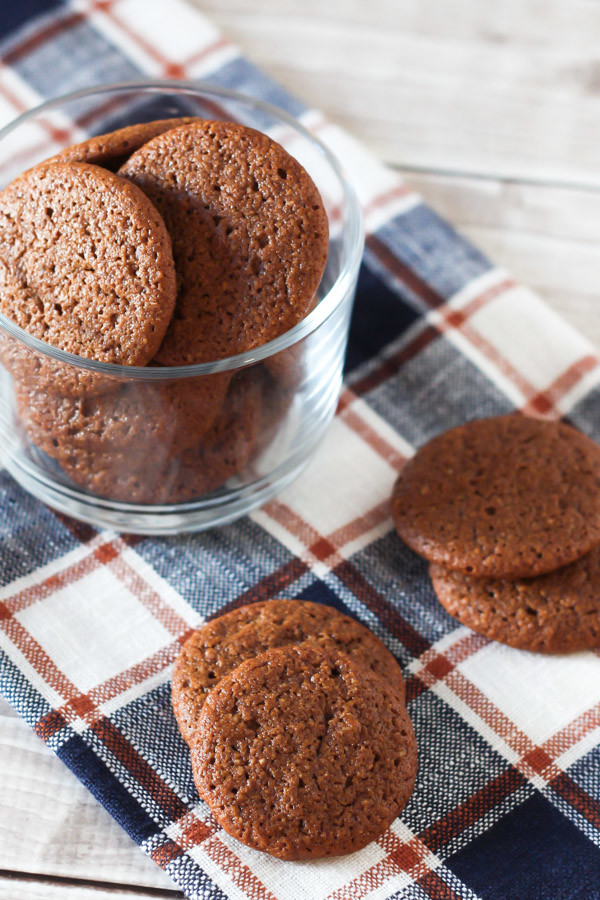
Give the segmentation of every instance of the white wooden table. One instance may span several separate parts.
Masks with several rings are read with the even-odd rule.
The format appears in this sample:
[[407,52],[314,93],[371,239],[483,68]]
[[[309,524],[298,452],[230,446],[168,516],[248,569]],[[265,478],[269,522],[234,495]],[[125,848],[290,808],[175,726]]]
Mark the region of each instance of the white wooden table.
[[[463,0],[283,0],[195,0],[251,58],[301,97],[355,134],[387,162],[399,169],[435,208],[515,276],[530,285],[600,347],[600,173],[598,141],[600,130],[600,4],[594,0],[504,0],[500,3]],[[144,856],[102,808],[4,702],[0,701],[0,900],[94,900],[124,898],[181,897],[164,874]]]

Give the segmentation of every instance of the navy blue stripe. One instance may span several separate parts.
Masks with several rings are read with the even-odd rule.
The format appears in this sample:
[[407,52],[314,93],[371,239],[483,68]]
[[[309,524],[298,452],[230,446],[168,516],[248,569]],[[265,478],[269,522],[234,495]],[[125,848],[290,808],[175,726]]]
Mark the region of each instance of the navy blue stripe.
[[0,5],[0,34],[3,40],[34,18],[51,12],[65,5],[63,0],[16,0],[9,0]]
[[134,841],[140,844],[154,835],[157,830],[156,824],[135,799],[79,735],[75,735],[57,750],[57,756],[73,771],[76,776],[126,831]]

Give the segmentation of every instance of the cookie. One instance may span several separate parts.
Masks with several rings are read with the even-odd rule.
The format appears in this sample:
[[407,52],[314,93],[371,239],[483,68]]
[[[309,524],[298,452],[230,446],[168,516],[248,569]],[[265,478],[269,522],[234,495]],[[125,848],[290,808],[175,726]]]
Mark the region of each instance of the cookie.
[[131,155],[148,141],[163,132],[195,120],[191,117],[181,117],[136,124],[119,129],[112,132],[92,137],[79,143],[65,148],[45,162],[83,162],[97,165],[115,172],[122,166]]
[[312,307],[328,253],[328,221],[319,193],[305,170],[278,144],[260,132],[233,123],[200,121],[158,135],[133,154],[118,172],[143,190],[162,215],[171,236],[178,279],[176,311],[156,359],[165,366],[210,361],[241,353],[268,342],[297,324]]
[[208,696],[200,714],[197,736],[191,750],[192,766],[196,788],[226,832],[248,846],[287,860],[313,859],[355,852],[382,835],[405,806],[413,790],[417,767],[417,750],[413,729],[405,707],[395,691],[390,691],[378,676],[348,657],[323,651],[320,647],[307,644],[274,649],[243,663],[223,678]]
[[172,382],[127,381],[99,394],[92,392],[78,396],[58,394],[29,379],[15,382],[16,407],[22,424],[33,443],[49,455],[59,459],[64,452],[78,448],[103,451],[127,449],[137,452],[146,445],[152,453],[157,445],[173,454],[178,454],[195,445],[213,424],[224,403],[230,377],[227,372]]
[[37,387],[42,393],[54,393],[81,398],[117,389],[121,383],[119,378],[100,372],[69,364],[38,351],[30,349],[23,343],[14,339],[5,333],[0,332],[0,362],[12,377],[15,384]]
[[462,624],[491,639],[517,648],[544,653],[563,653],[600,648],[600,545],[576,561],[555,571],[529,579],[510,580],[500,579],[483,579],[448,570],[436,564],[430,564],[430,576],[437,596],[444,608]]
[[222,408],[211,426],[192,447],[174,455],[172,445],[148,439],[134,441],[127,447],[80,446],[64,439],[51,455],[58,461],[68,481],[99,497],[125,502],[159,505],[188,502],[220,488],[231,478],[239,474],[248,463],[255,445],[260,414],[261,391],[259,383],[246,372],[232,380]]
[[169,237],[163,222],[149,200],[136,186],[99,167],[83,163],[45,164],[22,175],[0,193],[0,311],[34,336],[58,348],[96,361],[132,365],[146,365],[158,351],[175,306],[175,273]]
[[399,665],[383,643],[363,625],[332,607],[307,601],[282,599],[266,601],[237,608],[207,623],[188,638],[175,663],[172,682],[172,703],[181,733],[189,743],[193,740],[202,706],[211,689],[239,664],[269,649],[307,641],[342,652],[384,679],[386,683],[404,699],[404,683]]
[[394,522],[400,537],[417,553],[448,568],[483,577],[510,578],[529,577],[551,571],[578,558],[600,542],[600,449],[590,438],[561,422],[536,420],[518,414],[474,421],[441,434],[422,447],[401,471],[393,490],[392,507]]

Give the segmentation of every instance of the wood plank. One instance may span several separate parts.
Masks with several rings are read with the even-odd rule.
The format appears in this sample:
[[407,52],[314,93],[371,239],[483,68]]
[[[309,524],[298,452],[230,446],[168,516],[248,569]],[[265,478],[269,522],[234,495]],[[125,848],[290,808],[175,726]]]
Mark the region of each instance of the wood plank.
[[587,336],[600,353],[600,302],[597,295],[600,282],[600,192],[505,182],[495,179],[453,177],[404,171],[403,175],[433,208],[450,221],[499,265],[506,268],[519,280],[536,290],[548,304]]
[[175,900],[183,898],[184,894],[164,891],[159,889],[149,889],[132,886],[128,887],[90,882],[89,883],[11,875],[0,874],[0,900],[51,900],[100,900]]
[[0,697],[0,869],[103,881],[165,889],[177,896],[171,879],[146,856],[58,758],[43,743]]
[[191,0],[206,13],[257,63],[309,104],[321,108],[333,120],[346,127],[388,163],[446,171],[600,186],[600,169],[597,163],[597,130],[600,117],[600,67],[596,38],[600,31],[600,6],[592,0],[573,0],[540,4],[539,0],[513,0],[492,4],[471,0],[372,0],[368,3],[352,0],[261,1],[243,0]]

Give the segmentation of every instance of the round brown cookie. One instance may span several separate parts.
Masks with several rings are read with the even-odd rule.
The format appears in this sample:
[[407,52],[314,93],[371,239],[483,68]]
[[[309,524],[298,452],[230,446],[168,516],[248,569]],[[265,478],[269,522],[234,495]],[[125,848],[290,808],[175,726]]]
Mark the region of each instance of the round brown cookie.
[[529,579],[507,580],[478,578],[444,568],[436,564],[430,564],[430,575],[436,593],[443,607],[462,624],[491,639],[517,648],[544,653],[566,653],[588,649],[600,648],[600,545],[576,561],[555,571]]
[[169,237],[159,215],[146,196],[136,186],[99,167],[82,163],[45,164],[22,175],[0,193],[0,311],[34,336],[58,348],[97,361],[131,365],[145,365],[155,355],[169,323],[175,304],[175,275]]
[[193,447],[174,455],[171,446],[153,440],[137,441],[128,447],[105,448],[74,445],[65,437],[53,455],[70,481],[93,494],[107,499],[144,504],[172,504],[190,501],[219,488],[230,478],[240,473],[247,464],[253,450],[260,418],[261,387],[245,373],[233,379],[221,410],[211,426]]
[[91,163],[116,172],[127,160],[131,155],[148,141],[158,135],[168,130],[193,121],[193,117],[176,118],[166,119],[132,125],[104,134],[95,136],[76,144],[65,148],[45,162],[82,162]]
[[9,339],[4,341],[0,334],[0,362],[13,378],[15,384],[30,384],[33,388],[37,387],[41,392],[62,394],[66,396],[82,398],[91,394],[95,395],[114,390],[119,386],[120,381],[117,377],[70,365],[28,348]]
[[22,424],[32,441],[47,454],[59,459],[64,452],[79,448],[108,452],[125,448],[137,453],[146,446],[151,454],[156,445],[170,454],[179,453],[197,444],[199,439],[212,425],[223,405],[230,377],[227,372],[172,382],[151,383],[140,381],[122,382],[115,387],[99,394],[92,392],[78,396],[66,396],[48,390],[29,379],[23,382],[15,381],[16,406]]
[[165,365],[175,365],[209,361],[240,353],[270,341],[300,321],[312,307],[328,253],[328,221],[320,196],[308,173],[282,147],[260,132],[234,123],[200,121],[160,134],[135,153],[118,172],[141,188],[161,212],[171,236],[178,279],[178,296],[175,314],[156,359]]
[[478,576],[516,578],[543,574],[575,560],[600,541],[600,449],[591,439],[563,423],[538,420],[517,414],[474,421],[439,435],[423,447],[405,465],[394,486],[392,501],[394,523],[401,538],[414,550],[431,561]]
[[380,836],[404,808],[412,792],[417,770],[417,749],[413,729],[404,705],[396,693],[389,690],[379,677],[342,654],[335,655],[311,644],[273,649],[238,666],[213,689],[203,706],[191,755],[194,778],[198,790],[225,831],[247,845],[283,859],[312,859],[355,852]]
[[266,601],[237,608],[207,623],[188,638],[175,663],[172,682],[172,702],[180,730],[186,741],[192,743],[202,707],[208,694],[220,680],[242,662],[272,648],[309,641],[326,649],[342,652],[378,675],[404,700],[404,683],[399,665],[383,643],[363,625],[332,607],[307,601],[281,599]]
[[180,454],[177,467],[169,481],[168,490],[169,502],[187,502],[201,495],[219,489],[230,479],[236,477],[244,482],[257,476],[252,471],[244,472],[254,457],[262,419],[262,380],[254,370],[248,370],[233,378],[223,408],[212,426],[195,446]]

